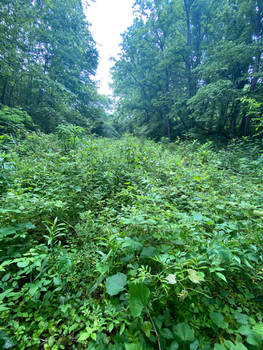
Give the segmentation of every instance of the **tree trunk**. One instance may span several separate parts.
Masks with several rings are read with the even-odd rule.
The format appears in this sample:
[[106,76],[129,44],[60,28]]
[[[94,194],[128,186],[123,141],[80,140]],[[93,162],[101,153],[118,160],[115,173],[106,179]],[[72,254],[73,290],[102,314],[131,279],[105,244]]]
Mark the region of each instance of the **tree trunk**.
[[8,88],[8,80],[6,79],[4,83],[4,84],[1,97],[1,103],[4,104],[5,104],[7,94]]
[[167,133],[168,141],[171,142],[171,120],[168,116],[167,118]]
[[190,14],[191,10],[192,0],[184,0],[184,6],[186,18],[187,34],[187,41],[186,45],[187,47],[187,51],[185,59],[184,58],[185,64],[187,81],[189,98],[193,97],[195,93],[195,85],[193,80],[192,71],[192,42],[191,25]]
[[239,110],[238,105],[235,105],[233,109],[230,118],[231,116],[230,125],[230,138],[234,138],[236,135],[236,126]]

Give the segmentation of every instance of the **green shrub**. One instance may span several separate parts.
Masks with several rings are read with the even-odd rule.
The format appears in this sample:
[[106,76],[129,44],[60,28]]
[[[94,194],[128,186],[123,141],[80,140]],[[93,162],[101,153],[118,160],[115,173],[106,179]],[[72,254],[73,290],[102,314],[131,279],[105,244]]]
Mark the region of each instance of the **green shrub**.
[[145,140],[141,142],[130,136],[117,140],[89,137],[80,139],[83,131],[66,126],[60,136],[30,134],[23,140],[9,143],[1,156],[0,235],[0,345],[5,349],[116,349],[243,350],[260,350],[263,344],[262,289],[263,272],[262,227],[263,208],[262,183],[263,170],[261,146],[244,140],[217,151],[211,143],[203,144],[186,142],[164,145]]
[[22,109],[18,108],[13,108],[6,106],[0,106],[0,135],[3,134],[12,134],[17,135],[26,130],[34,130],[35,127],[31,117],[24,111]]

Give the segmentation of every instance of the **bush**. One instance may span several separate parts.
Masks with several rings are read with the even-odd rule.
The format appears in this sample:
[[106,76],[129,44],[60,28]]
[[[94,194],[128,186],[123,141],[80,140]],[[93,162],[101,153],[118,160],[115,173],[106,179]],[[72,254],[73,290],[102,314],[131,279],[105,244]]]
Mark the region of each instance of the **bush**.
[[19,108],[11,108],[7,106],[2,106],[0,110],[0,134],[10,134],[17,135],[26,130],[34,130],[35,127],[33,123],[32,119],[26,112]]
[[263,204],[262,199],[262,158],[260,146],[244,142],[230,145],[224,149],[216,150],[210,142],[201,146],[198,142],[176,142],[173,147],[146,140],[142,143],[129,136],[119,140],[98,139],[93,137],[81,138],[82,133],[75,135],[69,126],[69,135],[79,139],[70,144],[65,154],[65,135],[30,135],[16,143],[10,143],[2,161],[6,170],[12,168],[4,179],[0,199],[0,310],[2,314],[0,325],[0,344],[5,349],[118,349],[241,350],[260,350],[263,344],[262,293],[263,268],[262,233]]

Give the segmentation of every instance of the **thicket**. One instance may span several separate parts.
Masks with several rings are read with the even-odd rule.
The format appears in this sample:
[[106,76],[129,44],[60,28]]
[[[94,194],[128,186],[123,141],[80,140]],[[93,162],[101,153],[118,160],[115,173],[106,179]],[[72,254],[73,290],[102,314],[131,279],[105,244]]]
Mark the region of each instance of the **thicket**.
[[63,126],[56,134],[45,135],[30,133],[20,139],[1,136],[0,174],[0,347],[4,349],[76,349],[103,350],[107,349],[144,350],[261,350],[263,345],[262,287],[263,273],[263,199],[262,192],[263,159],[261,144],[252,144],[248,141],[233,141],[224,149],[215,149],[210,142],[202,145],[197,142],[175,142],[168,146],[127,136],[119,140],[85,137],[81,129]]

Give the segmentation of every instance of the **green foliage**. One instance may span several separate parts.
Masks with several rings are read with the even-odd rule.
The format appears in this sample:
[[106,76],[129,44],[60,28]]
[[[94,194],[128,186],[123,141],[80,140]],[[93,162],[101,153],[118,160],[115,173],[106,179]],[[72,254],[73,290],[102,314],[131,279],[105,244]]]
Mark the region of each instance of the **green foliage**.
[[[212,350],[260,350],[263,344],[262,291],[263,274],[262,229],[263,200],[262,195],[262,145],[247,140],[231,142],[226,148],[215,149],[212,143],[200,145],[197,141],[156,144],[152,141],[138,140],[129,136],[114,141],[92,136],[83,137],[82,131],[65,125],[61,135],[26,134],[24,139],[7,140],[1,153],[0,238],[0,346],[5,349],[79,349],[100,350],[125,349]],[[78,138],[77,142],[64,146],[68,136]]]
[[63,143],[66,151],[67,150],[71,148],[75,148],[77,140],[78,141],[79,141],[81,136],[85,134],[85,129],[79,126],[74,125],[70,124],[67,124],[63,123],[65,124],[60,124],[57,128],[57,133],[59,138]]
[[[54,131],[57,126],[63,122],[79,125],[85,127],[87,120],[97,134],[103,134],[103,119],[106,115],[105,107],[108,103],[104,97],[98,95],[96,86],[92,79],[96,71],[98,60],[98,53],[83,11],[82,2],[78,0],[67,0],[63,1],[57,0],[47,1],[5,0],[0,2],[0,15],[1,19],[0,28],[0,103],[6,106],[21,108],[31,116],[35,124],[44,132]],[[18,112],[22,116],[18,109],[14,109],[12,115],[8,121],[8,125],[16,123]],[[0,133],[2,133],[2,117],[0,117]]]
[[113,296],[118,294],[122,291],[123,291],[125,286],[127,283],[127,279],[126,275],[121,273],[118,273],[106,279],[106,290],[109,295]]
[[0,110],[0,134],[12,134],[19,135],[22,131],[22,133],[27,130],[33,130],[34,126],[33,122],[31,118],[26,112],[21,109],[15,108],[11,108],[7,106],[3,106]]
[[150,291],[147,287],[142,284],[131,284],[129,290],[130,300],[129,304],[132,317],[137,317],[141,315],[142,311],[147,307],[149,298],[150,296]]
[[247,0],[232,1],[224,0],[219,1],[209,0],[165,0],[161,1],[135,0],[134,5],[136,16],[133,23],[123,35],[122,51],[112,70],[115,93],[118,97],[118,106],[115,118],[117,130],[122,133],[131,132],[138,136],[143,134],[158,140],[165,136],[169,140],[195,133],[199,138],[214,135],[230,138],[257,134],[256,127],[262,127],[262,114],[263,38],[262,31],[263,9],[261,1]]

